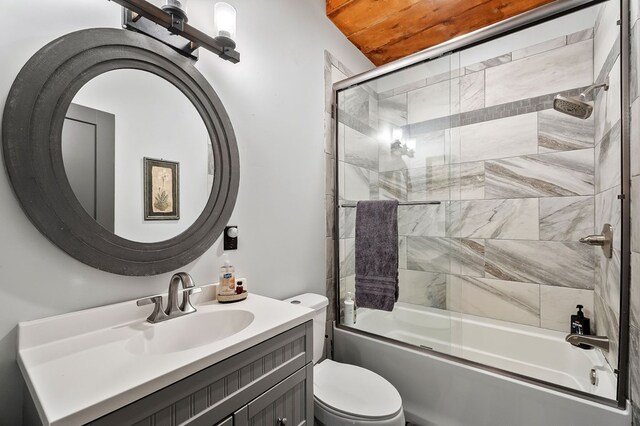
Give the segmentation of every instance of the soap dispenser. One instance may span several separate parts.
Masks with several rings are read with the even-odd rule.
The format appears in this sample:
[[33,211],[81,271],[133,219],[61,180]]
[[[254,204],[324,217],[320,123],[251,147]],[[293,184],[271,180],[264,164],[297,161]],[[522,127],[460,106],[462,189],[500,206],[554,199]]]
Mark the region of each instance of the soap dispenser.
[[[571,330],[571,334],[587,335],[591,335],[590,326],[590,319],[585,316],[582,310],[584,308],[583,305],[577,305],[578,312],[574,315],[571,316],[571,325],[570,323]],[[582,344],[578,345],[584,349],[591,349],[593,347]]]
[[230,261],[226,253],[223,257],[224,264],[220,269],[220,276],[218,286],[218,296],[228,296],[236,294],[235,270]]
[[344,301],[344,325],[349,326],[353,326],[355,323],[355,303],[352,298],[352,293],[348,291],[346,297]]

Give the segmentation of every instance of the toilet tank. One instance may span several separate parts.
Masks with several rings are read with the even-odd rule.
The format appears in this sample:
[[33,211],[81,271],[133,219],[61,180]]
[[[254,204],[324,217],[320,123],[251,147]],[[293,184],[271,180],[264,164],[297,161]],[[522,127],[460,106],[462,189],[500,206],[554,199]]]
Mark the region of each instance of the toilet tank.
[[326,316],[328,301],[327,297],[317,294],[309,293],[305,293],[285,300],[285,302],[296,304],[307,307],[314,310],[315,314],[313,318],[313,364],[317,363],[321,359],[324,348],[325,334]]

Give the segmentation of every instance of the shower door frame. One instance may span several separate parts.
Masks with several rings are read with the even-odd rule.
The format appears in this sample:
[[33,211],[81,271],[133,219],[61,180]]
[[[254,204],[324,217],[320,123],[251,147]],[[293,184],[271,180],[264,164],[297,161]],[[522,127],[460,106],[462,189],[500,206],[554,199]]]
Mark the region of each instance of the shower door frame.
[[629,362],[628,358],[629,340],[630,262],[630,216],[631,212],[630,187],[631,180],[630,163],[630,30],[629,0],[619,0],[620,10],[621,109],[621,189],[622,193],[619,197],[621,204],[621,238],[619,347],[617,377],[617,396],[614,400],[589,393],[487,365],[455,356],[446,354],[340,324],[340,283],[339,218],[340,202],[339,198],[338,119],[338,92],[420,63],[427,62],[521,30],[610,0],[557,0],[551,3],[451,40],[406,57],[335,83],[332,92],[332,117],[336,123],[333,133],[335,154],[334,195],[334,272],[336,327],[415,350],[427,352],[431,355],[506,376],[605,405],[622,409],[626,408],[628,385]]

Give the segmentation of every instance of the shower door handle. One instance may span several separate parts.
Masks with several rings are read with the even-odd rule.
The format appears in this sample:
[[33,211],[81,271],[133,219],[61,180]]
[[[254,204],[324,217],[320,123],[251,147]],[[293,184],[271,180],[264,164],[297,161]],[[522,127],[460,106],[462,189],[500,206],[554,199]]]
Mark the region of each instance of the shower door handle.
[[607,258],[612,258],[613,232],[613,227],[609,224],[604,224],[601,235],[590,235],[586,237],[580,238],[579,242],[590,245],[594,246],[598,246],[602,247],[603,252]]

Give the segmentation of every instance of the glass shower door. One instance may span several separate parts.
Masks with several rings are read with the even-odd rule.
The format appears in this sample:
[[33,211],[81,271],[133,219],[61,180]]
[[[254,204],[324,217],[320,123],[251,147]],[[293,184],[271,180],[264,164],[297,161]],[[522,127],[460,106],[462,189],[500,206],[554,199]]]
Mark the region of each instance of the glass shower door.
[[340,297],[342,303],[348,291],[355,295],[355,225],[357,201],[394,199],[399,201],[398,214],[399,300],[391,313],[359,307],[355,328],[447,354],[451,354],[451,314],[447,309],[447,276],[451,271],[451,241],[446,237],[447,229],[446,215],[451,187],[449,166],[451,118],[454,112],[452,102],[458,95],[452,84],[451,56],[446,56],[338,92],[338,216],[340,267]]
[[[459,358],[461,362],[488,367],[522,379],[610,399],[616,399],[621,292],[621,90],[619,3],[610,0],[483,43],[396,71],[338,91],[338,214],[341,302],[348,292],[355,292],[355,202],[368,199],[398,199],[398,213],[400,298],[391,313],[360,307],[354,328]],[[590,322],[590,334],[605,336],[609,347],[578,347],[566,341],[579,305]],[[612,250],[579,242],[584,236],[600,234],[605,224],[612,225]],[[563,104],[553,104],[559,95]]]
[[[455,340],[461,342],[459,357],[523,376],[608,398],[616,398],[620,293],[620,199],[621,190],[620,85],[619,3],[610,1],[458,52],[460,71],[459,121],[453,141],[456,153],[450,165],[458,194],[451,202],[448,219],[451,239],[465,248],[466,269],[449,275],[447,309],[461,313],[461,327]],[[579,304],[590,321],[591,333],[609,337],[609,350],[576,348],[565,341]],[[614,232],[611,258],[600,248],[579,242],[582,237],[600,233],[605,224],[612,224]],[[556,96],[563,96],[565,105],[553,104]],[[589,88],[609,81],[608,87]]]

